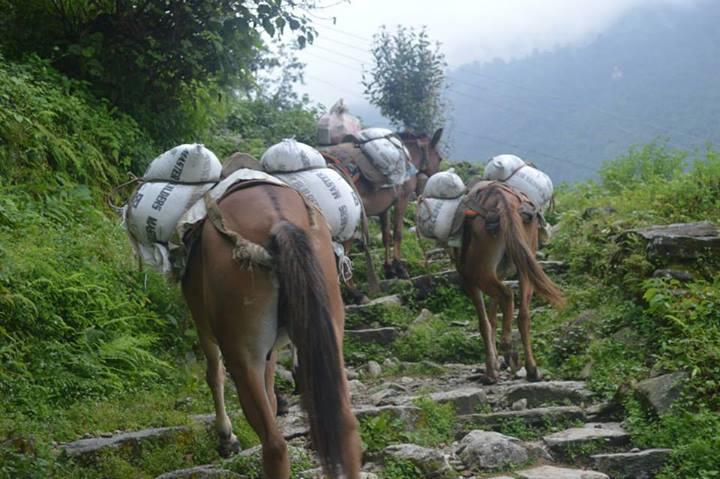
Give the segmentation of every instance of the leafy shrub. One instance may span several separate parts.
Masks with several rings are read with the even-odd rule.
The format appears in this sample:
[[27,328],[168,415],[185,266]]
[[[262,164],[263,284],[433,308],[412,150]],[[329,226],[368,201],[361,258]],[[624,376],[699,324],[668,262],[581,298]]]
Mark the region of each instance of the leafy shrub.
[[126,172],[133,168],[136,172],[153,156],[150,140],[131,118],[112,109],[108,103],[94,99],[89,93],[86,85],[62,76],[41,60],[34,58],[23,64],[8,62],[0,55],[0,176],[9,183],[24,183],[33,191],[44,192],[52,181],[53,174],[68,177],[75,181],[105,188],[118,183]]

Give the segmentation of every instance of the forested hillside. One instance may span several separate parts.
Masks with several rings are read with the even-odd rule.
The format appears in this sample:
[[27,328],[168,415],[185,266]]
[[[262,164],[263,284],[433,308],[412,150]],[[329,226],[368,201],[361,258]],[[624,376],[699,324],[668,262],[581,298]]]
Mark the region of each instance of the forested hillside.
[[519,60],[464,65],[450,73],[448,95],[453,106],[453,157],[459,160],[484,160],[498,153],[512,152],[537,163],[557,181],[590,178],[603,162],[614,158],[633,145],[641,145],[658,138],[667,140],[669,145],[686,149],[703,148],[707,142],[720,142],[720,88],[716,80],[720,74],[720,57],[716,54],[720,36],[716,24],[720,14],[720,3],[705,0],[692,8],[673,6],[657,6],[638,8],[623,17],[610,29],[578,46],[570,46],[547,52],[540,52]]

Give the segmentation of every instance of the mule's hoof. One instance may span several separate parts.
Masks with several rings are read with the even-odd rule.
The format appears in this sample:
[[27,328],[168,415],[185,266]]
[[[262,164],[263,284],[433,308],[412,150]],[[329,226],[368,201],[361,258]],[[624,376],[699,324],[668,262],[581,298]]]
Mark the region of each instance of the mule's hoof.
[[289,404],[285,396],[276,392],[277,410],[277,416],[283,416],[288,414],[289,410]]
[[498,378],[497,376],[493,377],[483,373],[478,373],[480,374],[475,374],[470,376],[469,379],[473,380],[477,380],[479,382],[484,385],[493,385],[497,383],[498,382]]
[[387,263],[383,265],[384,271],[384,275],[385,279],[394,279],[396,276],[395,269],[394,271],[393,265]]
[[240,444],[238,440],[234,434],[226,441],[221,441],[218,450],[219,455],[223,458],[228,458],[240,452],[241,448]]
[[526,367],[527,375],[526,377],[527,381],[532,382],[537,382],[542,381],[543,378],[542,375],[537,367],[529,368]]
[[405,266],[402,261],[395,259],[397,260],[393,260],[392,267],[394,273],[397,278],[404,279],[409,279],[410,276]]

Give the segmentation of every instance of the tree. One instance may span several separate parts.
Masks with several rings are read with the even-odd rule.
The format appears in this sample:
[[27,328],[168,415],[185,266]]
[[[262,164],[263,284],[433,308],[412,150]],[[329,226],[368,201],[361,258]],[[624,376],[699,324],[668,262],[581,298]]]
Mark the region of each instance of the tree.
[[301,46],[314,39],[314,31],[305,13],[315,5],[315,0],[297,0],[289,3],[278,0],[0,0],[0,46],[9,57],[18,59],[32,53],[48,59],[64,74],[88,82],[95,94],[107,99],[114,105],[130,113],[162,143],[174,143],[206,127],[218,98],[249,81],[263,43],[260,32],[274,36],[290,29]]
[[430,42],[425,26],[418,31],[399,26],[396,33],[392,34],[383,26],[375,36],[371,52],[374,59],[374,65],[368,74],[363,74],[363,86],[370,103],[379,107],[383,115],[389,118],[396,127],[404,127],[420,133],[434,131],[444,120],[445,105],[442,96],[445,80],[444,69],[446,65],[444,55],[440,50],[440,44]]

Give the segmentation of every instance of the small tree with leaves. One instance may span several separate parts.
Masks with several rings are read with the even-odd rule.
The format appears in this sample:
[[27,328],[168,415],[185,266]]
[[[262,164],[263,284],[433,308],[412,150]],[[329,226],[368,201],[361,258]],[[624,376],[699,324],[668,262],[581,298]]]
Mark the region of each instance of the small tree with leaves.
[[425,27],[418,30],[398,26],[396,33],[391,33],[383,26],[374,37],[372,52],[374,64],[371,70],[363,74],[363,86],[370,103],[380,108],[382,114],[390,119],[396,127],[403,127],[418,132],[433,132],[444,120],[445,105],[442,95],[445,83],[445,56],[440,50],[440,44],[431,42]]

